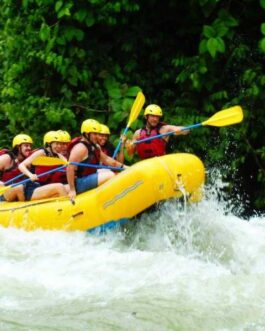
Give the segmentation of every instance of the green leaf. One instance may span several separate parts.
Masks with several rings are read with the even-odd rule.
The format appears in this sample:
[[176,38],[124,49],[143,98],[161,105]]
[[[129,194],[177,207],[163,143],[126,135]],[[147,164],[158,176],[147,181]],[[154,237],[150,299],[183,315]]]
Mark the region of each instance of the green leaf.
[[76,29],[75,32],[76,39],[79,41],[82,41],[84,38],[84,32],[82,30],[78,29]]
[[70,10],[69,8],[63,8],[58,12],[57,17],[60,18],[61,18],[65,16],[69,16],[71,15]]
[[132,103],[132,99],[130,98],[125,98],[122,103],[122,110],[127,112],[128,111],[131,109]]
[[77,76],[71,76],[68,78],[68,82],[73,86],[77,86]]
[[22,2],[22,6],[25,8],[29,7],[28,6],[29,0],[23,0]]
[[222,37],[226,35],[229,30],[228,29],[228,28],[223,25],[219,25],[217,29],[216,28],[217,34],[218,37]]
[[121,97],[121,92],[119,88],[114,88],[116,87],[112,88],[108,90],[108,94],[111,98],[116,99],[120,99]]
[[199,67],[199,71],[201,74],[205,74],[208,70],[206,66],[204,65],[202,65]]
[[217,44],[217,48],[220,53],[224,53],[225,51],[225,44],[222,38],[218,37],[216,38]]
[[82,22],[84,21],[87,15],[87,11],[83,9],[80,10],[79,10],[74,14],[74,18],[78,19],[77,20],[77,21]]
[[114,116],[116,121],[120,122],[122,114],[121,103],[122,102],[118,99],[112,99],[110,102],[110,107],[112,111],[113,113],[114,111]]
[[218,15],[221,20],[225,25],[225,26],[230,27],[234,27],[239,25],[239,23],[237,19],[235,19],[230,13],[229,14],[226,10],[222,9],[220,10]]
[[261,31],[264,36],[265,34],[265,23],[262,23],[261,26]]
[[50,37],[50,28],[47,24],[43,23],[42,22],[41,28],[39,32],[40,39],[43,41],[45,41],[49,39]]
[[126,97],[134,97],[138,94],[137,93],[141,91],[140,87],[136,86],[135,86],[128,88],[125,94]]
[[211,26],[205,25],[203,27],[203,35],[207,38],[215,37],[216,33],[214,29]]
[[194,89],[198,89],[200,88],[200,84],[199,77],[197,73],[192,73],[190,76],[190,78],[192,82],[193,87]]
[[260,91],[259,87],[255,84],[254,83],[252,87],[251,88],[251,92],[253,93],[250,93],[254,96],[258,96],[260,92]]
[[253,82],[255,79],[256,81],[256,72],[254,70],[250,69],[243,71],[242,79],[243,81],[244,82],[249,85],[254,83]]
[[260,46],[261,50],[265,53],[265,38],[262,38],[261,43],[260,41]]
[[58,12],[59,12],[59,11],[61,8],[63,4],[63,1],[57,1],[55,4],[55,11]]
[[56,40],[56,43],[59,45],[65,45],[66,43],[66,39],[63,35],[62,37],[58,37]]
[[94,25],[95,23],[95,19],[91,14],[86,18],[85,22],[87,27],[90,27]]
[[263,7],[261,8],[265,10],[265,0],[260,0],[260,6]]
[[210,54],[214,59],[218,50],[219,44],[217,40],[218,39],[213,38],[209,38],[211,39],[208,39],[207,44],[207,48]]
[[207,41],[208,40],[205,39],[201,40],[201,41],[199,45],[199,53],[201,54],[206,53],[208,49],[207,46]]

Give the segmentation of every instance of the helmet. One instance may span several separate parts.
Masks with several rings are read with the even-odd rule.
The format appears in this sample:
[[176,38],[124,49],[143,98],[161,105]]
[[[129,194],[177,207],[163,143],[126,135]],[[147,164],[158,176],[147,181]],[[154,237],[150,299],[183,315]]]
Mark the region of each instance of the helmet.
[[110,132],[109,127],[103,124],[101,124],[101,132],[99,133],[104,134],[110,135]]
[[81,133],[100,133],[101,131],[101,126],[99,122],[93,119],[88,119],[84,121],[83,122],[81,126]]
[[13,148],[18,145],[20,145],[24,143],[26,143],[33,144],[33,140],[32,139],[29,135],[23,134],[19,134],[17,135],[13,138],[12,145]]
[[44,145],[49,144],[53,142],[61,142],[60,135],[58,132],[59,131],[51,131],[47,132],[44,136],[43,141]]
[[59,135],[60,142],[67,143],[71,141],[71,137],[69,133],[67,131],[59,130],[57,132]]
[[147,106],[144,113],[144,116],[149,115],[153,115],[162,117],[163,115],[162,110],[159,106],[154,104],[151,104]]

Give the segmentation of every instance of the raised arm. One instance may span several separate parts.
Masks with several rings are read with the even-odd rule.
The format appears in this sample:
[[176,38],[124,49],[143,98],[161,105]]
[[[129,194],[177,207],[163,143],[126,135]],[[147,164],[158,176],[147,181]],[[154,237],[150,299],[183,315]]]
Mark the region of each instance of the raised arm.
[[[159,133],[162,134],[169,132],[175,131],[175,135],[187,135],[190,131],[188,130],[183,130],[185,131],[181,130],[185,127],[181,126],[169,125],[163,125],[160,130]],[[164,139],[167,138],[168,140],[168,137],[164,137]]]
[[126,145],[126,149],[129,156],[135,155],[134,154],[136,150],[136,144],[135,146],[134,142],[140,139],[140,130],[141,129],[137,130],[134,134],[132,138],[132,140],[127,140]]

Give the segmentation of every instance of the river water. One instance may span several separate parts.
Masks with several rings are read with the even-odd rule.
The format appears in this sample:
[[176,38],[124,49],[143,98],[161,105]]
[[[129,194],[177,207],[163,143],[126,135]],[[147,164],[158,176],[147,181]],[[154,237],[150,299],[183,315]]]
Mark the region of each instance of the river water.
[[173,201],[163,204],[155,211],[144,214],[123,228],[101,235],[90,235],[82,232],[44,231],[26,232],[21,230],[0,228],[0,330],[153,330],[202,330],[239,331],[265,330],[265,216],[253,217],[247,221],[235,216],[221,199],[208,191],[208,197],[198,205],[190,207]]

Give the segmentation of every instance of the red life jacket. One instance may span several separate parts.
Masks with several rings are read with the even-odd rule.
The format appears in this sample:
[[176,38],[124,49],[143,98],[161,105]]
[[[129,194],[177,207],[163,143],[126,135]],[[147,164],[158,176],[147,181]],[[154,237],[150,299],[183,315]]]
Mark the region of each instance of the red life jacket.
[[[161,156],[166,154],[166,146],[167,142],[164,139],[160,138],[155,138],[155,139],[145,142],[136,145],[136,149],[140,158],[145,159],[157,156]],[[160,128],[164,125],[166,125],[164,123],[160,123],[156,128],[153,128],[149,133],[146,128],[147,127],[145,127],[140,130],[140,134],[139,139],[140,140],[154,136],[159,135],[160,133]]]
[[[18,168],[19,163],[16,157],[13,153],[14,152],[7,150],[9,149],[3,149],[0,151],[0,155],[8,154],[10,157],[12,162],[11,166],[7,169],[3,171],[0,171],[0,177],[1,181],[6,182],[20,175],[21,173],[19,169]],[[11,182],[14,183],[21,181],[21,177]]]
[[4,149],[0,149],[0,156],[8,153],[9,152],[11,152],[6,148],[2,148]]
[[[44,185],[52,183],[63,183],[63,184],[67,183],[66,172],[64,171],[57,171],[52,173],[39,177],[38,182],[42,185]],[[59,167],[59,165],[55,165],[57,166],[36,166],[31,170],[37,175],[39,175],[45,172],[55,169]],[[58,154],[49,152],[46,148],[42,148],[44,151],[46,156],[51,157],[58,157]]]
[[[81,143],[87,148],[88,153],[86,159],[81,162],[83,163],[87,163],[96,165],[100,163],[100,151],[92,144],[88,142],[84,141],[81,141],[82,137],[75,137],[70,143],[68,147],[68,150],[69,156],[72,149],[76,144]],[[94,173],[98,170],[96,168],[92,168],[81,166],[77,166],[76,174],[78,178],[84,177]]]

